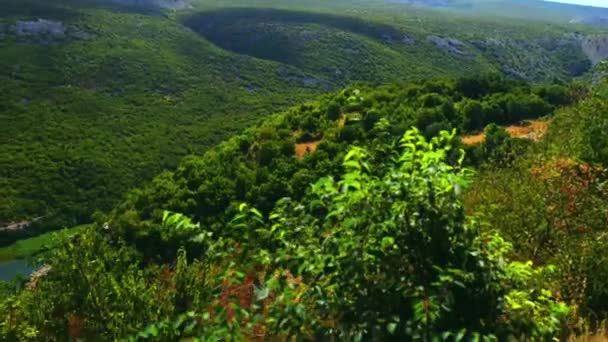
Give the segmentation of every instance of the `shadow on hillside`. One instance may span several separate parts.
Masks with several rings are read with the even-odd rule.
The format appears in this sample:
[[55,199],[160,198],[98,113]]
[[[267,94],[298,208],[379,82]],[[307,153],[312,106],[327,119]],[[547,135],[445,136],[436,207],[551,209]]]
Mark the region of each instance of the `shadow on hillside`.
[[314,35],[303,37],[310,30],[289,30],[294,25],[320,25],[365,36],[380,41],[398,41],[404,38],[404,34],[392,26],[366,21],[358,18],[328,14],[272,9],[248,8],[230,8],[217,10],[195,14],[184,19],[182,23],[216,45],[226,50],[241,54],[288,64],[293,64],[297,57],[297,50],[302,47],[302,41],[308,39],[315,39]]
[[83,14],[79,9],[92,8],[96,8],[110,10],[119,12],[154,15],[162,14],[161,8],[152,8],[143,6],[129,5],[123,5],[107,0],[9,0],[0,0],[0,18],[14,17],[19,18],[39,18],[61,20],[70,20]]
[[61,19],[70,18],[75,16],[79,13],[75,10],[57,2],[52,1],[32,0],[0,0],[0,18],[5,17],[39,18],[46,18]]

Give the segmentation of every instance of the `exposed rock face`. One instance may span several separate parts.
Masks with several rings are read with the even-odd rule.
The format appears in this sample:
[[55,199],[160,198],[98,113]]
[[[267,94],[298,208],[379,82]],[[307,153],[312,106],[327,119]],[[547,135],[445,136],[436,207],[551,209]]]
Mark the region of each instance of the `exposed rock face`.
[[413,37],[406,35],[404,35],[401,40],[401,43],[405,45],[411,45],[415,44],[416,41],[415,40]]
[[63,23],[64,22],[38,18],[40,19],[27,21],[25,20],[17,20],[7,31],[0,25],[0,40],[7,34],[9,34],[17,39],[21,41],[31,41],[43,44],[47,44],[68,39],[88,40],[93,38],[93,35],[78,28],[73,26],[68,26]]
[[34,290],[37,286],[39,282],[51,272],[52,268],[51,266],[47,265],[43,265],[41,268],[34,272],[30,275],[30,278],[25,287],[29,290]]
[[257,84],[253,83],[246,85],[246,90],[250,92],[252,92],[260,88],[261,88],[261,86]]
[[328,89],[332,87],[332,83],[315,77],[303,74],[291,68],[285,66],[281,66],[277,69],[277,73],[284,81],[294,82],[302,86],[307,87],[314,88],[316,87],[321,88]]
[[446,7],[452,4],[453,0],[388,0],[388,2],[405,4],[408,5],[412,6],[429,7]]
[[381,34],[381,38],[385,43],[390,44],[395,44],[412,45],[416,42],[414,38],[406,34],[402,35],[398,35],[400,34],[386,32]]
[[480,51],[485,52],[491,49],[501,48],[505,46],[504,42],[495,38],[487,38],[483,40],[475,40],[471,41],[471,43],[476,49]]
[[504,66],[503,64],[502,69],[505,74],[518,79],[524,79],[522,80],[528,79],[528,75],[524,72],[513,67],[505,65]]
[[83,40],[89,40],[95,37],[94,36],[94,35],[90,33],[78,29],[74,29],[69,32],[69,34],[70,36],[76,39]]
[[190,7],[191,0],[104,0],[107,2],[112,3],[129,6],[133,6],[152,9],[156,9],[160,8],[165,9],[176,9],[174,10],[184,9]]
[[319,87],[327,89],[331,88],[331,83],[314,77],[308,76],[304,76],[301,81],[303,86],[310,87]]
[[593,36],[588,36],[581,39],[581,46],[583,51],[592,63],[595,66],[603,60],[608,58],[608,35],[597,35]]
[[46,36],[52,39],[61,39],[65,38],[66,34],[66,28],[62,22],[43,19],[39,19],[35,21],[18,21],[11,27],[11,31],[18,36]]
[[465,51],[466,45],[462,42],[456,39],[448,37],[441,37],[432,35],[427,37],[427,40],[435,45],[436,47],[453,55],[469,58],[472,57],[470,54]]
[[591,82],[594,86],[598,84],[604,79],[608,76],[608,60],[603,60],[595,66],[595,68],[590,72],[591,78]]

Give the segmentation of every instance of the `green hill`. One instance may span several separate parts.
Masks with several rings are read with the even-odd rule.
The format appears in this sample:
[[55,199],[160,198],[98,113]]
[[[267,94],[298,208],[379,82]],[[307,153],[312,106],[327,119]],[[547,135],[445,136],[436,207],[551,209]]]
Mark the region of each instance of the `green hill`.
[[[548,115],[556,108],[570,101],[567,89],[561,86],[532,86],[523,82],[507,81],[497,76],[484,78],[462,79],[458,81],[428,81],[417,84],[396,85],[380,87],[350,87],[338,93],[325,96],[318,101],[306,103],[275,116],[256,127],[247,130],[199,157],[193,156],[186,158],[174,172],[164,172],[148,185],[129,194],[126,200],[116,207],[112,216],[122,229],[131,229],[128,235],[142,233],[145,239],[149,232],[148,219],[160,219],[164,210],[184,213],[203,223],[211,225],[220,224],[232,215],[240,202],[252,203],[263,212],[270,210],[278,199],[283,197],[298,198],[303,195],[310,182],[325,175],[337,173],[343,156],[349,146],[365,144],[376,139],[375,125],[384,119],[388,136],[398,137],[408,128],[416,126],[429,138],[441,130],[457,129],[461,132],[477,132],[490,123],[507,125]],[[312,153],[306,157],[304,145],[312,147]],[[156,247],[154,243],[142,243]]]
[[[199,152],[237,132],[259,119],[259,115],[319,93],[322,89],[317,86],[307,86],[297,81],[284,82],[271,63],[233,55],[217,48],[172,20],[158,15],[131,13],[102,8],[68,8],[77,14],[61,12],[64,7],[49,4],[42,10],[48,20],[61,20],[68,29],[86,33],[86,39],[70,36],[58,39],[36,35],[20,37],[6,33],[1,51],[2,89],[2,154],[1,158],[3,200],[1,206],[0,221],[4,222],[44,215],[59,216],[57,222],[48,222],[53,227],[89,220],[94,208],[105,209],[124,192],[165,169],[174,167],[183,155]],[[0,8],[0,13],[9,13],[3,19],[7,27],[19,19],[36,19],[38,15],[19,15]],[[26,13],[27,5],[19,2],[18,13]],[[58,7],[57,14],[47,8]],[[249,89],[254,82],[259,89]]]
[[[608,308],[608,266],[606,225],[608,209],[608,83],[606,79],[608,40],[601,29],[561,24],[565,8],[558,5],[544,17],[525,12],[527,20],[505,19],[544,4],[538,2],[445,0],[427,2],[453,10],[438,11],[379,0],[198,0],[5,0],[0,3],[0,246],[0,259],[35,256],[35,272],[28,277],[0,283],[0,341],[179,341],[252,340],[459,341],[564,340],[604,333]],[[64,226],[77,226],[66,233],[38,234]],[[26,264],[4,263],[9,272]]]
[[[405,339],[415,336],[447,336],[548,339],[580,332],[608,312],[604,299],[605,238],[605,143],[592,139],[605,124],[606,83],[590,91],[580,86],[536,85],[490,76],[427,81],[374,87],[350,87],[285,110],[199,156],[187,157],[175,171],[162,173],[149,184],[132,192],[97,224],[43,256],[47,267],[29,283],[26,290],[15,292],[8,285],[0,305],[0,317],[17,318],[18,325],[0,324],[0,336],[16,339],[98,339],[173,340],[183,338],[213,339],[224,335],[265,337]],[[552,120],[547,138],[538,142],[509,137],[501,126],[541,116]],[[454,135],[458,132],[476,132],[487,124],[485,143],[464,147]],[[432,312],[434,320],[423,320],[424,312]]]
[[[4,226],[12,222],[44,217],[32,225],[45,229],[88,223],[94,210],[107,210],[128,190],[138,186],[164,170],[174,168],[185,155],[200,153],[261,119],[265,115],[355,81],[376,84],[450,75],[457,76],[497,71],[530,81],[567,80],[584,73],[592,66],[580,47],[580,38],[562,27],[522,22],[474,20],[424,11],[395,11],[395,6],[377,3],[339,1],[333,2],[235,1],[226,6],[224,1],[202,1],[183,11],[135,7],[118,7],[103,1],[4,1],[0,5],[0,97],[1,136],[0,219]],[[16,238],[2,232],[4,244]]]

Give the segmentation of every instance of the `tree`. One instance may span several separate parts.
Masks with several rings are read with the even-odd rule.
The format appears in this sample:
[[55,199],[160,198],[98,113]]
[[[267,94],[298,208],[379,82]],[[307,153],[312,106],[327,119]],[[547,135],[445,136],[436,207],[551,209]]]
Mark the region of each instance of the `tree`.
[[485,113],[482,106],[481,102],[476,100],[465,100],[460,103],[459,111],[461,115],[463,124],[465,130],[473,131],[477,130],[481,128],[486,124],[486,120]]
[[559,85],[556,84],[552,85],[540,86],[535,89],[535,93],[539,96],[545,101],[554,106],[561,106],[566,105],[571,103],[571,99],[568,93],[568,89],[566,87]]
[[338,119],[340,117],[341,113],[341,108],[340,104],[334,101],[329,104],[329,105],[326,112],[328,118],[333,121]]
[[495,151],[501,148],[509,138],[509,135],[504,127],[492,123],[488,125],[484,128],[485,140],[485,145],[486,149],[490,154]]

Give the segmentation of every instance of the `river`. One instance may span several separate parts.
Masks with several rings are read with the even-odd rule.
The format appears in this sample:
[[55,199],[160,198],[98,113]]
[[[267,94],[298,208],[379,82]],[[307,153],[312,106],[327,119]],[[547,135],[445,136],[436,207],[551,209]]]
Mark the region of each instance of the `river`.
[[4,262],[0,262],[0,281],[9,281],[13,279],[17,274],[21,274],[25,276],[29,276],[36,268],[29,266],[26,260],[20,259],[13,260]]

